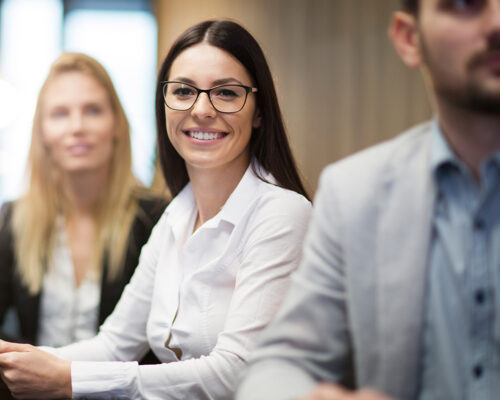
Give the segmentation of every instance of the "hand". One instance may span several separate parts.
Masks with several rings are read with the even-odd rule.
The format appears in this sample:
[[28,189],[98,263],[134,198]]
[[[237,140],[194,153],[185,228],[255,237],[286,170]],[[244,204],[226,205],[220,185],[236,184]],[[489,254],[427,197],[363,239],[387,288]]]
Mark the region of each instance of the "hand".
[[316,386],[314,391],[300,400],[394,400],[373,389],[362,389],[358,391],[351,391],[334,384],[328,383],[321,383]]
[[71,377],[71,362],[60,359],[33,346],[25,344],[19,344],[7,342],[0,340],[0,375],[2,379],[6,384],[14,397],[18,399],[35,399],[72,398]]

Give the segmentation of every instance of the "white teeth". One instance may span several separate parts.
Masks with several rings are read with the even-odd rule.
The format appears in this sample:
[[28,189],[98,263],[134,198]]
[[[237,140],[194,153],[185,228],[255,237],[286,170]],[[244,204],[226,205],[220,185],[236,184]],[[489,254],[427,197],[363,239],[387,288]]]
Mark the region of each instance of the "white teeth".
[[205,132],[197,132],[189,131],[189,136],[195,138],[199,140],[213,140],[223,136],[219,133]]

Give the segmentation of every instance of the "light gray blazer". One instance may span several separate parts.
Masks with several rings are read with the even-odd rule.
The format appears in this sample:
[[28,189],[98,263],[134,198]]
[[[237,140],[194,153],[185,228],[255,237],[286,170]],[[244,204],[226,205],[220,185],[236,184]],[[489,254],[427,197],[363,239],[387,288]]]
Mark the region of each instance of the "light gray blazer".
[[419,372],[426,288],[426,274],[435,195],[430,170],[430,140],[431,122],[418,126],[393,139],[331,165],[323,172],[304,249],[302,263],[294,278],[288,295],[276,319],[264,333],[261,345],[256,349],[238,390],[237,399],[293,399],[305,394],[320,380],[346,382],[353,373],[356,387],[372,386],[398,399],[415,399],[419,386]]

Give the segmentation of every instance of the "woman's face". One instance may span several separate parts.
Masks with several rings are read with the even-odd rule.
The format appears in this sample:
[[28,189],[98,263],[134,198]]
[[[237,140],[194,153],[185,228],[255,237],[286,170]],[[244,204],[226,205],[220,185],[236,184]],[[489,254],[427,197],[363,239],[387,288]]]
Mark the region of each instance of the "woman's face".
[[[196,102],[188,111],[175,111],[165,106],[166,124],[169,139],[176,150],[185,161],[189,173],[199,170],[212,170],[232,168],[244,172],[249,163],[249,143],[253,126],[257,128],[261,120],[257,115],[255,98],[253,93],[249,93],[244,107],[238,112],[230,114],[221,113],[214,109],[206,93],[201,93]],[[251,78],[245,68],[237,59],[227,52],[221,49],[205,43],[200,43],[181,52],[172,64],[168,80],[184,82],[200,89],[208,89],[223,84],[239,84],[249,86],[253,86]]]
[[115,118],[107,91],[92,77],[80,72],[72,71],[63,73],[53,79],[48,85],[42,97],[41,124],[43,142],[54,164],[64,172],[70,173],[81,172],[107,172],[113,154],[115,133]]

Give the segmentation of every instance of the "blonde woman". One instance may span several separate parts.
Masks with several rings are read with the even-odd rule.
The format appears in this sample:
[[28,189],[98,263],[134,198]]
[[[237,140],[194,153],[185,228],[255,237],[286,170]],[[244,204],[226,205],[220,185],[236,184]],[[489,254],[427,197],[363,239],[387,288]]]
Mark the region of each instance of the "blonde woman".
[[12,203],[5,204],[0,215],[0,323],[9,307],[14,307],[19,319],[21,337],[16,340],[42,345],[59,346],[95,336],[99,326],[112,311],[137,264],[140,250],[166,205],[164,200],[152,197],[137,181],[131,170],[131,151],[128,122],[110,78],[104,68],[91,57],[77,53],[63,53],[53,64],[40,92],[34,119],[28,169],[29,173],[29,184],[25,195]]

